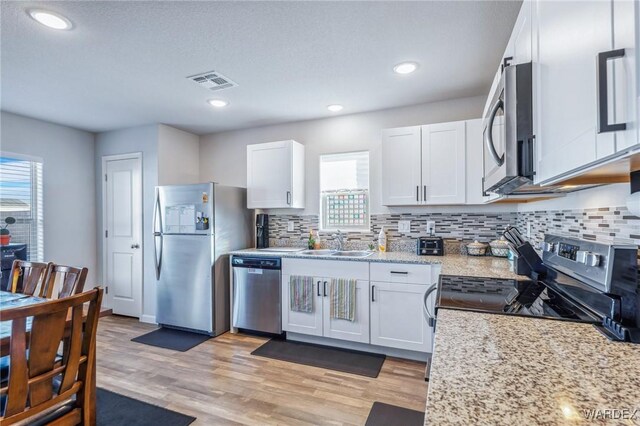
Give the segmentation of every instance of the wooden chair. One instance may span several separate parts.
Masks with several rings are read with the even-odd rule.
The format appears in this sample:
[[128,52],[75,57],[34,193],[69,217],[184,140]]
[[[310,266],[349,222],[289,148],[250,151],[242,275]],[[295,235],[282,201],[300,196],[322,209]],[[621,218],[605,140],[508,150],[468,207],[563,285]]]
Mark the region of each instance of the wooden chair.
[[9,286],[8,291],[15,293],[20,293],[38,297],[50,298],[53,288],[49,289],[44,284],[48,269],[52,263],[31,262],[20,260],[14,260],[12,266],[9,278]]
[[51,263],[47,269],[44,281],[44,285],[49,296],[50,299],[52,296],[56,282],[62,282],[59,293],[57,294],[57,298],[62,298],[81,293],[84,287],[88,271],[88,268],[79,268],[55,264]]
[[[3,310],[2,321],[12,320],[10,350],[11,362],[7,386],[0,388],[1,405],[0,423],[5,426],[20,422],[63,425],[95,424],[95,414],[88,409],[90,398],[94,398],[95,386],[90,380],[95,380],[95,351],[97,326],[103,293],[99,287],[82,294],[28,306]],[[69,343],[64,345],[62,360],[56,360],[57,351],[66,329],[69,317]],[[83,321],[83,306],[88,301],[89,305],[86,321]],[[33,317],[29,331],[27,326],[29,317]]]

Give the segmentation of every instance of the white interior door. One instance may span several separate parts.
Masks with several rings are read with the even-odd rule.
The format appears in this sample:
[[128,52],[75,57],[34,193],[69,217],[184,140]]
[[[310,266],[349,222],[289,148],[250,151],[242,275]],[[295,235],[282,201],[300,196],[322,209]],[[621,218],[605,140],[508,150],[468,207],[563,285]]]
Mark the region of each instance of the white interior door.
[[142,238],[142,161],[141,154],[103,157],[104,186],[103,213],[105,231],[104,245],[105,249],[104,262],[105,297],[108,305],[117,314],[140,317],[142,303],[143,261]]

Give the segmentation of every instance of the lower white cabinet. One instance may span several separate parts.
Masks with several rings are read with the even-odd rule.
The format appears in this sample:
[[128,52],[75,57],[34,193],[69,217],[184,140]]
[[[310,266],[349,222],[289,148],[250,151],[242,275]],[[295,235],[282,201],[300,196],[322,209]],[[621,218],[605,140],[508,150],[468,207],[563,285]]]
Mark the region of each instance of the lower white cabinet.
[[[369,343],[369,296],[368,263],[318,260],[285,259],[283,263],[282,292],[283,296],[282,311],[283,330],[290,332],[316,336],[320,336],[362,343]],[[330,312],[330,286],[332,278],[356,279],[356,304],[354,321],[332,318]],[[289,282],[291,275],[314,276],[314,303],[313,312],[309,313],[299,312],[291,310]]]
[[432,344],[432,330],[425,319],[423,312],[423,297],[429,286],[413,284],[405,284],[378,282],[371,282],[371,344],[402,349],[425,352],[431,352]]

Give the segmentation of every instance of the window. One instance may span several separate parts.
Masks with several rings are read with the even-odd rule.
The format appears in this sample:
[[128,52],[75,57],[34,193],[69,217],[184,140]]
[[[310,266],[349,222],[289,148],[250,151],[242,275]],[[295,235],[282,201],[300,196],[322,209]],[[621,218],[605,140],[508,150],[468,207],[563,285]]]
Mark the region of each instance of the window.
[[320,158],[320,191],[321,219],[320,228],[324,230],[363,231],[368,232],[370,228],[369,205],[369,152],[364,152],[323,155]]
[[43,248],[43,197],[42,193],[43,183],[43,165],[41,161],[23,158],[9,154],[2,154],[0,158],[0,223],[4,226],[6,217],[10,216],[16,218],[16,223],[9,226],[12,238],[11,243],[20,243],[27,244],[27,252],[28,260],[35,261],[42,261],[44,257]]

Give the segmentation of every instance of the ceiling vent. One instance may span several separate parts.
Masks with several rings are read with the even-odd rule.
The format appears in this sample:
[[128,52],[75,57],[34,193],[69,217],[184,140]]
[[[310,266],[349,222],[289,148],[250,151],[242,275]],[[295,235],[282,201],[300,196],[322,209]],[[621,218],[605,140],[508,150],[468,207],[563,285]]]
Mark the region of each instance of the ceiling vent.
[[238,86],[238,84],[234,82],[230,79],[224,76],[219,73],[214,71],[204,73],[186,77],[201,86],[212,91],[218,91],[220,90]]

